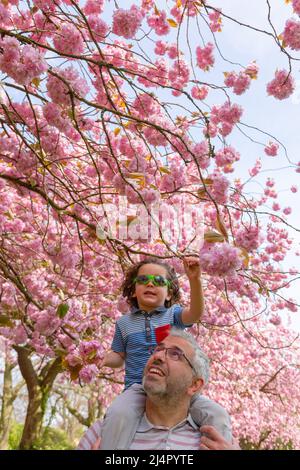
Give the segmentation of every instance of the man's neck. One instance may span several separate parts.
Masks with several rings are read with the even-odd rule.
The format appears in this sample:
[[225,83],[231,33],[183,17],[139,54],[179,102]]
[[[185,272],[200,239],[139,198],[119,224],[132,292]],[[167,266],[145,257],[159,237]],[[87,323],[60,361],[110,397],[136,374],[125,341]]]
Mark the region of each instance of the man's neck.
[[187,418],[190,403],[185,402],[183,403],[176,400],[176,403],[172,401],[168,400],[164,400],[156,398],[154,399],[147,396],[145,410],[147,418],[153,425],[166,427],[171,428],[178,424]]

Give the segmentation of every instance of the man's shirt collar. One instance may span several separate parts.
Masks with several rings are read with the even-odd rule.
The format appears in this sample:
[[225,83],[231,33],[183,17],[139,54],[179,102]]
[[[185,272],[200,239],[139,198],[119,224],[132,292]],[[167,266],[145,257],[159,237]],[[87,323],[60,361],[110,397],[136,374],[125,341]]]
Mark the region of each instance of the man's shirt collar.
[[188,423],[196,430],[200,429],[199,428],[199,427],[193,420],[190,414],[183,420],[182,421],[171,428],[165,427],[166,426],[161,426],[153,425],[148,419],[146,415],[146,413],[144,413],[139,424],[137,431],[140,432],[146,432],[152,429],[173,430],[174,430],[183,426],[187,423]]

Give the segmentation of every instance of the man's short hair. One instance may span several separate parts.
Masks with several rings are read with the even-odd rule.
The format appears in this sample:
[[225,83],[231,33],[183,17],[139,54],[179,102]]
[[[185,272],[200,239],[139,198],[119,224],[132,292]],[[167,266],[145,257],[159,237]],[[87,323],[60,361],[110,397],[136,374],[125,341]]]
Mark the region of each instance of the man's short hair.
[[170,336],[180,337],[188,342],[193,348],[194,352],[194,356],[191,361],[195,371],[197,377],[202,378],[205,384],[207,384],[209,377],[209,360],[206,354],[203,352],[193,336],[189,333],[184,330],[176,328],[177,327],[172,327],[169,333]]

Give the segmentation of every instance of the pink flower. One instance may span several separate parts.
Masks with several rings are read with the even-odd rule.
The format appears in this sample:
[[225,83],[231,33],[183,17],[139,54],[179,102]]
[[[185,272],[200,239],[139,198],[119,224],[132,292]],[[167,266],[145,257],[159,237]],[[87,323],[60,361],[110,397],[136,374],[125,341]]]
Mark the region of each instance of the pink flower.
[[280,209],[280,205],[279,204],[274,202],[272,208],[274,211],[279,211]]
[[202,48],[199,45],[196,49],[197,64],[202,70],[207,71],[208,71],[210,67],[214,64],[215,60],[213,54],[214,45],[213,44],[209,42],[206,46]]
[[288,98],[293,92],[295,88],[295,83],[293,78],[291,74],[285,70],[277,70],[275,73],[275,77],[272,81],[267,84],[267,90],[268,94],[273,96],[278,99],[281,100]]
[[25,328],[24,329],[23,325],[20,325],[16,327],[14,331],[14,343],[17,344],[22,344],[26,342],[28,338]]
[[221,10],[216,10],[211,12],[210,12],[208,16],[210,20],[210,24],[209,25],[212,32],[220,32],[221,30],[222,25]]
[[[81,96],[85,96],[88,91],[88,87],[86,81],[81,76],[78,70],[70,66],[63,70],[59,69],[53,69],[53,72],[64,79],[70,85],[68,86],[61,80],[57,77],[49,74],[47,82],[47,86],[48,94],[54,103],[64,106],[70,106],[71,104],[70,92],[74,91],[77,94]],[[74,103],[78,102],[78,99],[74,98]]]
[[174,59],[178,57],[179,56],[179,52],[178,49],[177,44],[170,44],[168,47],[168,55],[170,59]]
[[242,266],[242,260],[239,248],[233,247],[228,243],[224,242],[225,243],[204,243],[204,244],[200,252],[201,268],[208,274],[212,276],[227,276],[235,274],[236,270],[240,269]]
[[203,86],[199,87],[200,86],[194,86],[193,88],[192,86],[191,94],[194,99],[204,100],[207,96],[209,89],[207,86]]
[[156,34],[159,35],[165,35],[169,33],[170,27],[166,20],[167,15],[165,11],[163,10],[158,12],[160,13],[158,14],[154,14],[148,17],[147,22],[150,27],[154,29]]
[[159,41],[156,42],[155,48],[154,52],[158,55],[165,55],[166,51],[167,51],[168,45],[167,43],[159,40]]
[[63,132],[70,128],[70,122],[67,118],[62,116],[62,112],[61,108],[56,105],[55,103],[49,102],[43,108],[43,113],[45,118],[49,124],[55,127],[56,127]]
[[299,16],[300,14],[300,0],[292,0],[292,4],[295,14],[296,12]]
[[273,142],[269,142],[269,144],[265,147],[264,152],[269,156],[276,156],[278,152],[279,145],[278,144]]
[[79,377],[82,382],[86,383],[90,383],[92,380],[96,378],[99,371],[96,365],[94,364],[90,364],[92,365],[86,365],[83,367],[81,369],[79,373]]
[[253,177],[257,175],[260,171],[262,166],[261,161],[260,159],[257,159],[254,167],[250,169],[249,168],[249,173],[251,177]]
[[207,140],[205,140],[195,145],[194,146],[192,150],[201,169],[205,169],[209,167],[210,163],[209,147],[208,144]]
[[259,227],[255,226],[247,226],[242,228],[238,230],[235,236],[235,239],[236,245],[244,248],[248,251],[252,251],[257,250],[257,249],[260,245],[262,240],[262,238],[260,234]]
[[104,4],[104,0],[87,0],[85,5],[83,9],[85,15],[97,15],[102,13]]
[[282,34],[283,35],[283,39],[287,46],[294,50],[300,50],[300,22],[293,19],[288,19],[285,25],[285,28]]
[[112,31],[116,35],[124,37],[127,39],[133,38],[137,32],[141,25],[143,18],[143,13],[136,5],[132,5],[129,10],[118,9],[114,12],[113,16],[113,20]]
[[11,77],[18,83],[26,85],[29,85],[33,78],[39,77],[48,68],[43,56],[39,50],[29,45],[21,47],[19,42],[14,38],[6,37],[0,41],[0,45],[2,52],[0,55],[0,69]]
[[69,23],[66,23],[61,26],[61,30],[54,36],[53,42],[55,47],[59,52],[67,54],[75,55],[79,55],[83,53],[84,49],[84,42],[82,36],[80,32],[74,25]]
[[258,65],[254,62],[251,62],[246,68],[244,72],[245,73],[252,79],[256,79],[259,69]]
[[291,214],[292,210],[291,207],[287,207],[285,208],[284,208],[283,212],[286,216],[287,215]]
[[93,33],[96,38],[98,37],[103,38],[107,35],[108,31],[108,25],[98,16],[93,14],[88,17],[88,19],[89,25]]
[[290,186],[292,187],[290,188],[292,193],[296,193],[298,190],[297,186],[293,185],[294,186]]
[[54,12],[59,4],[60,4],[60,0],[56,1],[55,3],[51,0],[33,0],[33,4],[40,9],[45,12]]
[[227,200],[227,195],[230,184],[229,180],[224,176],[218,173],[213,173],[213,174],[209,176],[213,181],[213,184],[207,187],[207,189],[211,196],[213,200],[219,204],[225,204]]
[[232,164],[240,159],[240,155],[233,147],[229,146],[227,146],[222,149],[215,154],[215,161],[218,167],[224,167],[228,165],[232,165]]
[[278,314],[274,314],[274,316],[273,314],[269,321],[271,323],[275,326],[277,326],[281,324],[282,322],[281,318]]
[[76,352],[72,352],[68,354],[65,358],[65,359],[71,367],[75,367],[78,365],[82,364],[82,360],[80,356],[78,351]]
[[251,79],[247,73],[243,72],[238,73],[240,74],[236,74],[235,72],[231,72],[226,74],[225,80],[224,82],[226,86],[231,87],[233,88],[233,92],[238,95],[240,95],[246,91],[246,89],[248,89],[250,85]]

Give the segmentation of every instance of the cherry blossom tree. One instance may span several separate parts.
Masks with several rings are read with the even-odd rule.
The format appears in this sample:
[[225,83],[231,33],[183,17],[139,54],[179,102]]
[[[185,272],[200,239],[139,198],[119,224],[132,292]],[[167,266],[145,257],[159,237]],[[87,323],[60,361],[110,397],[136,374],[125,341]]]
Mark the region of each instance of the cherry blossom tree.
[[[300,231],[289,222],[290,207],[281,208],[274,178],[268,177],[259,194],[247,190],[261,170],[261,158],[248,171],[249,179],[236,178],[240,163],[245,164],[245,154],[234,144],[238,133],[264,147],[264,158],[275,157],[286,149],[275,137],[257,128],[255,140],[247,134],[247,111],[239,102],[240,96],[250,91],[264,65],[253,61],[242,65],[224,59],[220,48],[227,21],[233,21],[245,29],[255,30],[258,38],[268,36],[285,61],[262,86],[273,101],[289,99],[295,89],[294,68],[299,50],[300,6],[296,0],[285,6],[292,18],[283,23],[280,32],[272,25],[272,5],[266,0],[268,29],[251,26],[227,15],[224,7],[208,1],[180,0],[160,1],[140,0],[125,6],[109,0],[8,0],[0,4],[0,126],[0,290],[1,300],[0,333],[10,345],[17,359],[28,390],[28,410],[20,448],[31,448],[40,431],[47,401],[59,373],[82,385],[101,380],[106,406],[121,388],[121,376],[110,371],[100,372],[97,365],[112,340],[115,320],[127,308],[120,294],[121,277],[128,266],[147,255],[155,255],[170,262],[179,273],[185,302],[188,287],[183,275],[182,257],[191,252],[200,254],[207,307],[202,323],[194,331],[212,359],[212,380],[208,393],[227,407],[232,415],[235,433],[258,446],[275,446],[278,439],[299,446],[299,393],[296,385],[299,378],[299,342],[296,334],[282,324],[281,311],[297,312],[297,302],[286,295],[286,289],[298,278],[299,270],[286,266],[286,256],[296,253],[291,234]],[[221,59],[226,71],[209,81]],[[289,160],[291,172],[300,172],[300,164]],[[34,362],[36,356],[41,359],[37,368]]]

